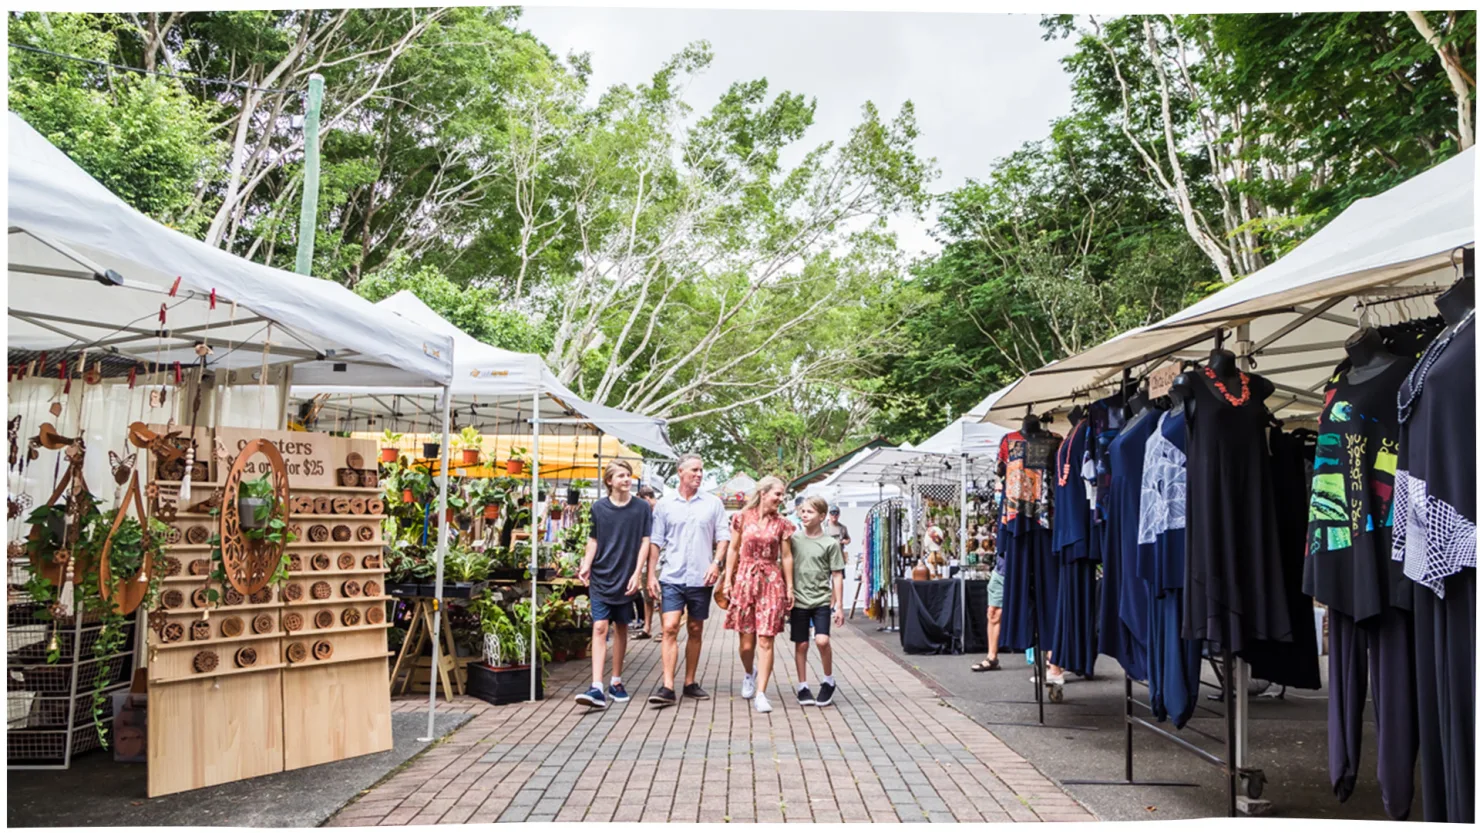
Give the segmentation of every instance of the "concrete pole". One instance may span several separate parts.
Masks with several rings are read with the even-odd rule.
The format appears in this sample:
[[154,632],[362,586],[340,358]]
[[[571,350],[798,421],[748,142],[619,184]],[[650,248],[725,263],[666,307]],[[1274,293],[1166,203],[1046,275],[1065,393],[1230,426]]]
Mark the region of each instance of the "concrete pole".
[[319,126],[324,86],[324,77],[316,73],[309,76],[308,102],[305,115],[304,160],[304,180],[301,204],[295,271],[300,274],[311,275],[316,229],[319,182]]

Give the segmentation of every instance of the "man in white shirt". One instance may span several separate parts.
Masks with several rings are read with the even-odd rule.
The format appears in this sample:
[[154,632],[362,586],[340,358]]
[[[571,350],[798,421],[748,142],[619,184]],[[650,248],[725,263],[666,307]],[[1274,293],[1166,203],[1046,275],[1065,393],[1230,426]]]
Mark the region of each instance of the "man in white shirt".
[[710,696],[695,680],[702,644],[704,622],[708,618],[713,588],[723,570],[730,536],[724,504],[716,497],[700,491],[704,468],[699,455],[685,454],[678,459],[678,489],[657,503],[647,560],[649,593],[661,601],[663,679],[649,701],[656,709],[676,704],[675,681],[678,656],[677,639],[681,617],[687,612],[686,672],[682,694],[700,701]]

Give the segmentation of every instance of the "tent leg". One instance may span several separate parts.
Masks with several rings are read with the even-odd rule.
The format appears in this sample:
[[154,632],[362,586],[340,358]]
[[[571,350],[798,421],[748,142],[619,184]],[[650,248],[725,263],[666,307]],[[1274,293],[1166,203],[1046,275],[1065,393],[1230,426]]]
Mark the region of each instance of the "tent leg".
[[530,652],[530,702],[535,702],[537,693],[538,667],[537,621],[538,615],[537,596],[539,537],[539,499],[540,431],[539,407],[541,395],[540,386],[537,386],[533,400],[531,480],[531,559],[529,568],[531,577],[530,611],[531,627],[529,648]]
[[437,671],[440,667],[440,630],[443,619],[442,613],[445,558],[448,545],[449,525],[445,516],[448,495],[450,440],[450,412],[451,394],[450,387],[444,387],[442,393],[442,437],[440,462],[439,509],[443,514],[439,524],[432,623],[432,672],[429,676],[429,705],[426,736],[420,740],[430,743],[435,737],[435,713],[438,675]]
[[967,546],[967,472],[969,457],[963,453],[961,460],[962,466],[960,484],[960,504],[959,535],[960,543],[957,554],[958,572],[960,587],[960,649],[962,654],[966,654],[966,627],[967,619],[966,604],[965,574]]

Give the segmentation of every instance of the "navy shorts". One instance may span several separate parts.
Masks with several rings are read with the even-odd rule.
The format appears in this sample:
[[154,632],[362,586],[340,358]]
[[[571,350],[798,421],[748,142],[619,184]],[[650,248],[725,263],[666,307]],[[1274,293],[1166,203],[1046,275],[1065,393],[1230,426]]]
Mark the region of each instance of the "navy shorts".
[[661,610],[663,614],[686,610],[690,621],[703,621],[708,619],[713,591],[713,586],[693,587],[662,583],[661,587],[662,591]]
[[630,600],[619,603],[611,603],[600,600],[593,596],[590,600],[591,617],[593,621],[609,621],[614,624],[627,625],[635,619],[634,605]]
[[817,636],[830,636],[830,627],[832,615],[832,606],[824,606],[816,608],[799,608],[793,607],[790,612],[790,620],[791,638],[793,642],[798,644],[808,642],[811,637],[811,632],[814,628]]

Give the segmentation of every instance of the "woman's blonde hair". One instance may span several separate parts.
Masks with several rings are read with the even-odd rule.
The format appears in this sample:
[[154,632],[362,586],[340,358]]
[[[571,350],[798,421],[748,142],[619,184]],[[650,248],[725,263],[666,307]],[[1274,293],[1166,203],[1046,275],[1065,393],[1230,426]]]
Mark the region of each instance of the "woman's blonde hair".
[[812,507],[819,515],[826,516],[829,508],[827,501],[819,496],[814,495],[804,498],[802,505]]
[[762,495],[778,487],[784,490],[785,482],[775,476],[766,476],[760,480],[744,505],[744,511],[748,511],[759,507]]

